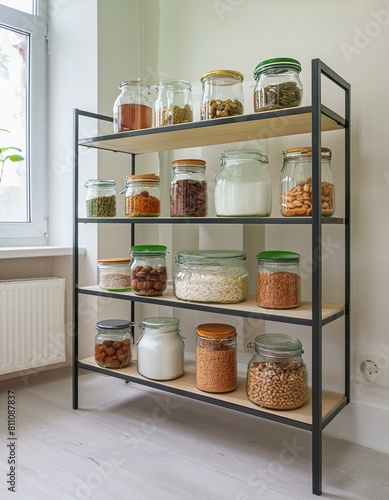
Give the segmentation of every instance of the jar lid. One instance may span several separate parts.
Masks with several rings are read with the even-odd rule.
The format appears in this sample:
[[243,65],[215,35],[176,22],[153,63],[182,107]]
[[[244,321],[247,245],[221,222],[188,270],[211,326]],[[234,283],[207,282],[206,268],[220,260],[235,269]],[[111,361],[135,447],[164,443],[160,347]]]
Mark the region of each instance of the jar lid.
[[284,72],[285,68],[291,69],[297,71],[299,74],[301,71],[301,65],[299,61],[295,59],[291,58],[271,58],[273,59],[268,59],[261,62],[255,67],[254,73],[254,77],[256,77],[261,73],[269,69],[274,69],[276,73],[280,73]]
[[221,155],[221,159],[234,159],[238,160],[243,159],[251,159],[259,161],[263,164],[269,163],[268,157],[262,154],[260,150],[254,149],[226,149]]
[[136,245],[131,247],[131,252],[134,254],[140,254],[144,255],[160,253],[165,253],[167,249],[167,247],[163,245]]
[[107,188],[111,187],[115,188],[117,183],[113,180],[93,179],[89,179],[84,183],[84,187],[88,188],[91,187],[96,187]]
[[297,338],[284,334],[263,334],[255,337],[255,350],[259,353],[278,358],[289,357],[292,355],[301,355],[303,352],[301,341]]
[[[305,147],[291,148],[286,149],[282,153],[285,158],[291,158],[295,159],[307,157],[305,158],[312,158],[312,146],[303,146]],[[331,159],[332,153],[330,148],[325,147],[321,147],[321,157]]]
[[195,330],[198,335],[203,337],[219,339],[226,338],[230,338],[236,336],[236,330],[234,326],[226,324],[220,323],[209,323],[203,324],[197,326]]
[[142,328],[152,329],[153,330],[157,330],[161,333],[168,333],[173,332],[178,330],[179,324],[179,320],[175,318],[171,317],[151,317],[149,318],[145,318],[142,322]]
[[257,260],[264,260],[280,262],[299,262],[300,258],[301,258],[300,254],[294,252],[284,251],[264,251],[257,254]]
[[131,323],[129,320],[113,319],[109,319],[107,320],[102,320],[96,323],[96,328],[104,330],[116,330],[127,329],[131,327]]
[[246,254],[239,250],[194,250],[192,251],[181,251],[177,252],[176,262],[181,264],[185,263],[205,265],[225,265],[229,260],[236,259],[246,260]]
[[156,89],[157,93],[163,86],[163,88],[175,91],[181,91],[181,90],[185,91],[189,90],[189,92],[192,88],[191,85],[188,81],[182,80],[166,80],[159,82]]
[[172,161],[172,163],[173,168],[176,167],[189,167],[194,166],[204,168],[206,168],[206,163],[204,160],[198,159],[179,159]]
[[[205,73],[201,78],[201,83],[202,83],[206,80],[213,77],[221,77],[226,76],[224,77],[230,78],[231,77],[239,80],[242,82],[244,79],[244,75],[238,71],[225,69],[221,69],[219,70],[215,70]],[[225,82],[224,84],[229,84]]]
[[98,263],[101,264],[112,264],[123,263],[127,263],[131,261],[131,258],[129,257],[117,257],[115,258],[110,258],[98,259]]

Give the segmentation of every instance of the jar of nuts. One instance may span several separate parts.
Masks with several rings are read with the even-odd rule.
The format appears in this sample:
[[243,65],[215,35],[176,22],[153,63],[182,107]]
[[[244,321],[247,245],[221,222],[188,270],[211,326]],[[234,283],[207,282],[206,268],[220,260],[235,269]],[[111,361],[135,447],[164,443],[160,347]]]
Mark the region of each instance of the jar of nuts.
[[131,290],[131,282],[130,257],[120,257],[118,258],[107,258],[98,260],[98,265],[99,285],[103,290],[112,291],[118,291],[122,292]]
[[[301,147],[299,148],[291,148],[283,151],[283,164],[280,182],[280,194],[281,214],[284,216],[312,216],[312,147]],[[333,216],[335,209],[335,189],[331,166],[331,149],[323,147],[321,149],[321,214],[324,216]]]
[[265,334],[255,337],[255,343],[249,342],[246,347],[255,348],[255,353],[248,365],[247,380],[247,396],[250,401],[262,407],[277,410],[290,410],[300,407],[307,401],[307,369],[302,357],[303,350],[300,339],[282,334]]
[[116,182],[113,180],[90,179],[83,184],[87,188],[86,201],[86,217],[116,217]]
[[207,214],[207,185],[205,176],[206,164],[205,160],[195,159],[180,159],[172,161],[173,171],[173,176],[170,191],[170,215],[173,217],[205,217]]
[[181,80],[167,80],[159,83],[156,90],[157,94],[155,105],[155,124],[157,127],[161,126],[192,122],[193,120],[192,88],[189,82]]
[[96,329],[97,333],[95,337],[95,360],[98,365],[107,368],[122,368],[128,365],[131,360],[131,353],[132,335],[130,330],[131,326],[131,322],[127,320],[110,319],[99,321],[96,325]]
[[300,255],[294,252],[280,251],[262,251],[257,256],[257,278],[256,301],[258,306],[266,308],[279,309],[287,309],[299,306],[301,302],[301,293],[300,264]]
[[242,115],[244,110],[244,101],[242,83],[245,77],[240,72],[232,70],[215,70],[204,74],[201,78],[202,87],[201,116],[202,120]]
[[210,323],[206,324],[202,324],[196,327],[197,340],[196,357],[196,387],[202,391],[214,393],[222,393],[231,391],[235,389],[237,384],[237,336],[235,327],[226,324],[216,323]]
[[254,111],[259,112],[298,106],[302,103],[303,87],[299,77],[301,70],[301,65],[297,60],[290,58],[275,58],[266,60],[258,64],[254,71],[254,76],[256,83],[254,90]]
[[125,202],[125,214],[129,217],[158,217],[160,214],[160,178],[154,174],[140,174],[136,175],[130,175],[126,177]]
[[165,294],[167,283],[166,253],[167,247],[162,245],[139,245],[131,247],[132,264],[131,265],[131,284],[133,292],[137,295],[150,296],[159,296]]

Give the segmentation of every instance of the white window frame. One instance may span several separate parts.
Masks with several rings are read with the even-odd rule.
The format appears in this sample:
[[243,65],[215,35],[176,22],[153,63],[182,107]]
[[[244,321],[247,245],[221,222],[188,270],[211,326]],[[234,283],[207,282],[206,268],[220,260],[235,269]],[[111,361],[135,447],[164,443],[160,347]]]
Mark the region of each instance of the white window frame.
[[17,223],[5,222],[0,222],[0,246],[47,245],[46,189],[47,183],[46,167],[47,161],[47,137],[46,124],[47,102],[47,0],[36,0],[37,15],[32,15],[0,5],[0,25],[12,28],[29,35],[30,44],[29,48],[30,60],[29,69],[30,85],[27,109],[29,128],[29,133],[27,140],[28,175],[30,204],[30,221]]

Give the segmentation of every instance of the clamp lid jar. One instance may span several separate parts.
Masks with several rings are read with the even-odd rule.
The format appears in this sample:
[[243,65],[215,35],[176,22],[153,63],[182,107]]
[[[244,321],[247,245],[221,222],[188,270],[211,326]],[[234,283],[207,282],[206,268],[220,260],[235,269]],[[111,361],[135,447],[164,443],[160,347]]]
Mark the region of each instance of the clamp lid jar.
[[191,85],[189,82],[182,80],[167,80],[159,83],[156,90],[157,94],[155,105],[155,123],[157,127],[161,126],[192,122],[193,118],[192,89]]
[[131,283],[133,292],[137,295],[150,296],[159,296],[165,293],[167,286],[167,278],[166,255],[167,247],[162,245],[139,245],[131,247],[132,264],[131,265]]
[[[281,214],[286,217],[293,216],[312,216],[312,147],[301,147],[299,148],[291,148],[283,151],[283,165],[281,173],[280,186],[280,192]],[[321,147],[321,185],[320,189],[321,203],[321,214],[324,216],[333,216],[335,209],[335,189],[333,176],[331,168],[331,160],[332,154],[330,148]]]
[[207,186],[205,174],[206,166],[206,161],[199,159],[179,159],[172,162],[173,170],[173,176],[170,189],[170,215],[173,217],[205,217],[207,214]]
[[268,160],[267,156],[261,154],[259,150],[251,149],[253,150],[227,150],[222,153],[220,160],[221,166],[215,177],[215,207],[217,216],[247,217],[260,216],[270,216],[272,205],[272,189],[271,178],[267,169]]
[[128,257],[119,257],[117,258],[107,258],[98,260],[98,265],[99,285],[103,290],[112,291],[131,291],[131,276],[130,263],[131,259]]
[[288,58],[274,58],[263,61],[257,65],[254,71],[254,76],[256,83],[254,90],[254,111],[259,112],[298,106],[302,103],[303,87],[299,77],[301,70],[301,64],[296,59]]
[[255,337],[255,343],[249,342],[246,347],[255,348],[255,353],[248,364],[247,381],[246,387],[248,399],[259,406],[276,410],[291,410],[302,406],[307,398],[307,367],[302,359],[303,349],[300,339],[283,334],[265,334]]
[[126,177],[125,200],[125,214],[129,217],[158,217],[160,214],[160,178],[154,174],[140,174],[136,175],[130,175]]
[[173,282],[174,293],[177,299],[194,302],[217,303],[236,303],[246,300],[248,292],[248,273],[245,262],[247,257],[241,250],[197,250],[193,251],[179,251],[175,257],[176,269]]
[[95,348],[95,360],[99,366],[110,368],[122,368],[128,365],[131,360],[131,354],[132,335],[130,330],[131,326],[131,322],[127,320],[113,319],[98,321],[96,325]]
[[301,304],[301,296],[300,259],[300,254],[294,252],[282,251],[262,251],[257,256],[257,282],[256,297],[257,305],[264,308],[281,309],[287,309],[296,307]]
[[243,74],[237,71],[221,69],[208,72],[201,77],[202,88],[201,115],[202,120],[234,116],[243,114],[244,108],[244,103],[242,83],[244,79]]
[[121,91],[114,104],[113,111],[113,127],[115,133],[140,129],[149,128],[153,126],[153,102],[150,93],[150,86],[140,80],[131,80],[120,83],[119,87]]
[[235,389],[237,384],[237,335],[235,327],[231,325],[219,323],[200,324],[196,328],[196,387],[202,391],[216,393],[222,393],[231,391]]
[[114,180],[90,179],[83,184],[87,188],[86,201],[86,217],[116,217],[116,183]]

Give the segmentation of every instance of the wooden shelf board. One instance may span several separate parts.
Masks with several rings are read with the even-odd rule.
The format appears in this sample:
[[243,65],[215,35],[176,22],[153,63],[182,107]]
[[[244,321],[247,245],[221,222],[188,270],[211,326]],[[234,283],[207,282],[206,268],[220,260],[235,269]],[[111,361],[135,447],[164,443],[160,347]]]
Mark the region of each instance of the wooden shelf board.
[[[80,139],[79,144],[85,146],[113,151],[137,154],[204,146],[242,141],[246,141],[307,133],[311,132],[312,124],[311,107],[297,107],[282,111],[271,111],[230,118],[209,120],[161,127],[157,127],[91,138]],[[328,115],[322,114],[321,119],[322,131],[338,130],[344,127]]]
[[[311,390],[309,390],[309,394],[307,402],[301,407],[295,410],[281,411],[271,410],[259,407],[248,400],[246,393],[246,373],[240,372],[238,376],[238,382],[237,389],[231,392],[220,394],[206,393],[197,389],[195,382],[195,361],[189,360],[185,362],[185,372],[183,376],[173,380],[167,381],[158,381],[150,380],[144,377],[137,372],[136,358],[132,360],[131,364],[127,367],[117,370],[107,369],[99,367],[92,356],[91,357],[80,360],[82,364],[92,368],[97,368],[99,372],[112,376],[119,376],[124,379],[128,377],[129,380],[156,387],[162,390],[167,390],[171,389],[176,390],[180,394],[188,397],[206,400],[211,403],[218,404],[223,401],[227,405],[242,407],[242,411],[248,413],[255,414],[256,412],[265,414],[269,416],[274,416],[274,420],[283,420],[285,419],[302,423],[304,428],[309,428],[312,424],[312,415]],[[322,417],[323,421],[327,420],[344,402],[344,395],[328,391],[323,391],[322,404]]]
[[[167,305],[171,307],[176,307],[200,310],[238,316],[253,317],[263,317],[272,321],[289,322],[300,324],[310,325],[312,320],[312,303],[308,301],[303,301],[299,307],[292,309],[266,309],[257,306],[255,296],[251,295],[248,299],[240,303],[234,304],[220,304],[198,303],[183,301],[178,299],[174,296],[171,283],[169,284],[165,295],[158,297],[148,297],[138,296],[131,292],[106,292],[97,285],[79,288],[79,292],[86,294],[113,297],[142,302],[149,302],[154,304]],[[344,314],[344,305],[337,303],[324,303],[322,309],[322,319],[324,323],[341,316]]]

